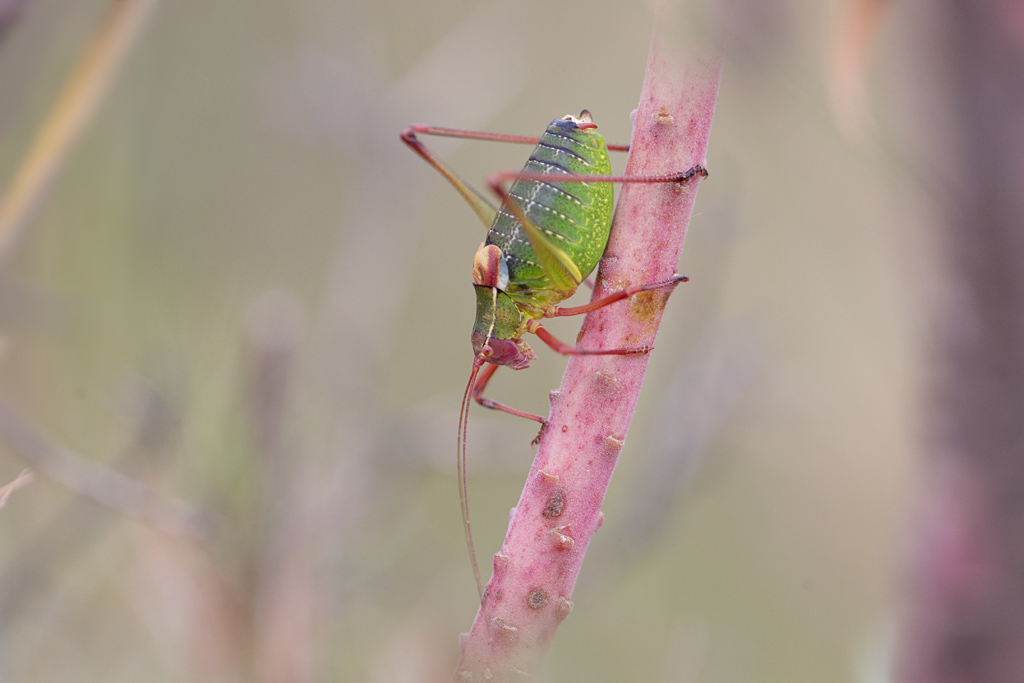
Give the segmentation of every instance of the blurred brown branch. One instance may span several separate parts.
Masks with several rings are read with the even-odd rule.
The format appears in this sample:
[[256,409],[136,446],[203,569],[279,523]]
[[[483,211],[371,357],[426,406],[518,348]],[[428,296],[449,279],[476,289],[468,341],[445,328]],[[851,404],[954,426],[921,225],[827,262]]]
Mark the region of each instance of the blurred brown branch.
[[14,480],[0,488],[0,508],[3,508],[11,495],[16,491],[31,482],[33,477],[30,471],[26,469],[21,472]]
[[939,156],[934,171],[944,182],[946,203],[936,226],[946,270],[935,315],[924,506],[916,532],[908,610],[899,657],[898,679],[907,683],[1012,683],[1024,680],[1024,477],[1024,235],[1024,14],[1019,3],[991,0],[967,3],[946,0],[929,5],[926,63],[939,70],[938,86],[946,125],[930,123],[923,147]]
[[881,29],[882,24],[892,4],[892,0],[848,0],[842,12],[831,47],[829,63],[830,78],[828,83],[834,112],[840,129],[848,136],[854,136],[862,131],[866,122],[865,81],[871,49]]
[[[48,588],[65,567],[83,554],[101,538],[115,517],[90,498],[80,496],[72,499],[32,536],[31,543],[24,544],[11,558],[0,576],[0,623],[11,623],[40,598],[50,593]],[[112,465],[115,470],[127,472],[158,471],[166,464],[172,451],[171,447],[180,430],[179,416],[163,394],[150,388],[140,387],[132,403],[141,406],[133,425],[131,438]]]
[[[0,262],[7,256],[64,166],[71,151],[88,124],[92,119],[146,19],[156,4],[156,0],[113,0],[90,42],[82,53],[64,86],[42,123],[7,187],[0,197]],[[4,4],[0,4],[0,30],[4,19]]]
[[80,495],[86,496],[107,507],[127,516],[142,520],[167,533],[197,539],[206,539],[210,533],[210,523],[201,512],[181,500],[161,496],[148,487],[118,472],[100,465],[56,444],[17,414],[4,399],[0,399],[0,437],[42,474]]
[[4,37],[7,32],[19,18],[21,13],[28,4],[28,0],[0,0],[0,40]]

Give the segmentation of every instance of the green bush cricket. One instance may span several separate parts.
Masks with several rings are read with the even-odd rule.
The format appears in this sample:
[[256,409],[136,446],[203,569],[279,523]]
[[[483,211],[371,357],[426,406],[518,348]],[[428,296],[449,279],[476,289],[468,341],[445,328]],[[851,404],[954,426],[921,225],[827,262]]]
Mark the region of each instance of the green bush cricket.
[[[419,125],[407,127],[401,139],[443,175],[468,202],[489,230],[474,258],[473,277],[478,307],[472,337],[474,361],[461,406],[457,452],[457,475],[464,528],[478,591],[483,594],[471,533],[466,485],[466,431],[471,398],[484,406],[540,422],[546,426],[545,418],[518,410],[483,397],[484,390],[497,368],[505,365],[517,370],[526,368],[536,356],[522,337],[531,332],[562,355],[648,353],[651,347],[608,349],[579,349],[557,340],[541,325],[541,319],[584,314],[645,291],[673,287],[688,278],[680,275],[665,281],[629,287],[582,306],[563,308],[556,304],[571,296],[596,267],[606,248],[613,218],[613,182],[680,183],[708,174],[700,164],[684,172],[650,176],[612,176],[608,150],[626,151],[629,147],[607,145],[587,109],[578,115],[554,119],[540,138],[467,131]],[[500,172],[488,177],[488,184],[501,202],[497,208],[445,166],[417,139],[422,134],[534,144],[535,148],[521,172]],[[503,184],[513,181],[507,192]]]

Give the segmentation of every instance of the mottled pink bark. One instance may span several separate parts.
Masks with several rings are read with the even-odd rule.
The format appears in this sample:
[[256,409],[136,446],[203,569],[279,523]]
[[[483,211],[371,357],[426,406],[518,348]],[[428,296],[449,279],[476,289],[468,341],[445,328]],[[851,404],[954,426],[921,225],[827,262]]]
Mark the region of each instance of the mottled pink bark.
[[[471,631],[461,637],[461,659],[454,679],[460,681],[507,681],[537,670],[560,623],[571,613],[573,588],[589,541],[602,522],[601,505],[635,408],[649,356],[571,356],[560,390],[551,394],[551,414],[519,502],[513,514],[503,547],[493,560],[493,573]],[[626,173],[644,175],[681,171],[704,162],[721,69],[717,63],[675,63],[652,42]],[[593,295],[597,298],[629,285],[665,281],[675,273],[700,179],[684,184],[627,184],[622,188],[611,237]],[[668,293],[654,290],[588,314],[577,343],[582,348],[615,348],[653,345]]]

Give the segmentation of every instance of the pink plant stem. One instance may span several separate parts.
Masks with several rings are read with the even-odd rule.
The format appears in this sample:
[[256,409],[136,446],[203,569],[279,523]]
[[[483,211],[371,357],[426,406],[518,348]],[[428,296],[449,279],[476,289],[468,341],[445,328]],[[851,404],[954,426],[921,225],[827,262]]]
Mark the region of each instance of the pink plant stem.
[[[551,394],[551,414],[519,502],[513,513],[502,550],[494,556],[492,575],[470,633],[460,636],[461,657],[454,681],[513,681],[537,671],[557,629],[572,609],[571,595],[590,539],[602,522],[601,507],[638,398],[649,356],[643,354],[627,356],[571,356],[560,390]],[[626,170],[627,175],[646,175],[686,170],[704,162],[721,69],[717,63],[677,64],[652,42]],[[675,274],[699,180],[695,178],[684,184],[625,184],[621,191],[614,224],[593,295],[595,299],[630,285],[664,281]],[[653,345],[669,291],[646,292],[586,315],[577,346],[590,349]]]

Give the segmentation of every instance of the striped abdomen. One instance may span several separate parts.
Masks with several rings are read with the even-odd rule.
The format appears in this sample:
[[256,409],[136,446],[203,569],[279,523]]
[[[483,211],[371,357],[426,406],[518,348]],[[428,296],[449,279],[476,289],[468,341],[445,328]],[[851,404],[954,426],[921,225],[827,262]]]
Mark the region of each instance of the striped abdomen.
[[[613,205],[612,183],[556,182],[558,175],[609,175],[611,171],[605,141],[595,130],[581,130],[570,120],[556,119],[549,126],[523,169],[524,173],[542,173],[552,176],[552,181],[516,180],[509,190],[510,199],[518,204],[529,219],[572,259],[584,278],[592,272],[602,256],[608,239]],[[517,218],[502,206],[489,231],[486,243],[498,246],[506,258],[509,274],[508,293],[519,300],[523,294],[535,305],[542,306],[562,300],[564,294],[553,291],[551,283],[538,263],[534,251]]]

